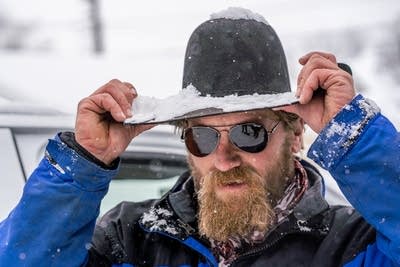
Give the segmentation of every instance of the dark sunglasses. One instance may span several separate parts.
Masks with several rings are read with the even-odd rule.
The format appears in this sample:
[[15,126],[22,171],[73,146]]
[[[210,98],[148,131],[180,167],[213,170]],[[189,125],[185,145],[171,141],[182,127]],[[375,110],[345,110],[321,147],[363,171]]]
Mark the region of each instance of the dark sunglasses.
[[[273,133],[279,123],[279,120],[272,128],[269,132],[263,125],[255,123],[243,123],[232,126],[229,130],[229,139],[232,144],[241,150],[250,153],[258,153],[266,148],[268,141],[268,135]],[[195,126],[184,129],[181,137],[190,153],[198,157],[204,157],[212,153],[217,148],[221,134],[217,129],[207,126]]]

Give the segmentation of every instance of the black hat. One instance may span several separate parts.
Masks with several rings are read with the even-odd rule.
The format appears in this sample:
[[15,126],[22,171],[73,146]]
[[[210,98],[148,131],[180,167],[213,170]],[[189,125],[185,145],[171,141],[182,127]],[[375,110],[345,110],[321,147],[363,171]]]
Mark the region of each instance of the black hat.
[[[141,117],[143,122],[151,123],[168,122],[184,119],[233,112],[281,106],[296,103],[297,99],[291,91],[286,58],[280,40],[272,27],[267,23],[263,17],[246,9],[238,8],[230,8],[217,14],[213,14],[210,20],[203,23],[195,29],[190,38],[187,47],[184,64],[182,93],[174,101],[173,97],[163,100],[156,104],[151,104],[157,108],[164,102],[165,106],[158,116]],[[131,122],[137,123],[140,115],[135,120],[135,114]],[[167,108],[174,109],[168,116]]]

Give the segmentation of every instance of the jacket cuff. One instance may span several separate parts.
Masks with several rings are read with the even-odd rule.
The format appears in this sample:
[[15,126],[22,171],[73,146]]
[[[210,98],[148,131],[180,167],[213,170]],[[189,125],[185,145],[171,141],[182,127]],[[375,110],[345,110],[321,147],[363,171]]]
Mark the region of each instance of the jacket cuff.
[[70,182],[75,184],[83,190],[86,191],[99,191],[107,188],[111,180],[118,172],[118,168],[112,169],[105,169],[94,163],[75,151],[60,140],[58,134],[53,140],[49,140],[45,153],[45,157],[48,161],[58,172],[58,176],[66,182]]
[[58,134],[60,140],[64,143],[68,145],[69,147],[82,156],[87,160],[88,160],[96,164],[105,169],[115,169],[118,167],[119,163],[119,158],[115,159],[110,165],[108,165],[98,159],[89,152],[78,143],[75,138],[75,134],[73,132],[65,131],[67,132],[62,132]]
[[307,156],[325,169],[331,170],[352,147],[357,140],[364,132],[371,121],[375,119],[380,112],[379,107],[371,100],[365,98],[361,95],[357,95],[350,103],[343,107],[341,111],[334,117],[320,133],[308,151]]

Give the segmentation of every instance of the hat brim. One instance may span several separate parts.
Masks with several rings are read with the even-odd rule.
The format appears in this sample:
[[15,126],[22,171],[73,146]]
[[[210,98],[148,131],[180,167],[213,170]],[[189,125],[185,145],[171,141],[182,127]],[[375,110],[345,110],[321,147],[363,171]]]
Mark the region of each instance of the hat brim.
[[293,92],[263,95],[259,94],[236,96],[238,95],[230,95],[222,97],[200,96],[196,90],[184,89],[177,95],[162,99],[158,99],[153,97],[139,96],[133,101],[132,110],[133,116],[123,122],[128,125],[149,124],[161,124],[168,123],[172,124],[177,121],[207,116],[215,115],[238,112],[242,112],[254,110],[279,107],[298,103],[298,99]]

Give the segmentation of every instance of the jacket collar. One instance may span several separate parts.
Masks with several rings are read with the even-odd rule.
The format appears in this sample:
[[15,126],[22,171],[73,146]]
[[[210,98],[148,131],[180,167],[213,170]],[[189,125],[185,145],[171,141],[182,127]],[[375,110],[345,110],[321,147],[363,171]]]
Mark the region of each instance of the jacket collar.
[[309,188],[305,193],[302,198],[296,206],[293,211],[295,218],[302,221],[306,221],[325,210],[328,209],[329,205],[323,196],[325,188],[322,176],[316,168],[305,160],[301,160],[301,163],[306,170],[309,181]]
[[171,206],[179,218],[180,218],[186,223],[194,223],[196,220],[196,215],[198,206],[197,205],[197,196],[195,192],[194,187],[193,177],[190,176],[189,172],[187,172],[181,176],[181,178],[185,177],[178,191],[172,191],[168,196],[168,200]]

